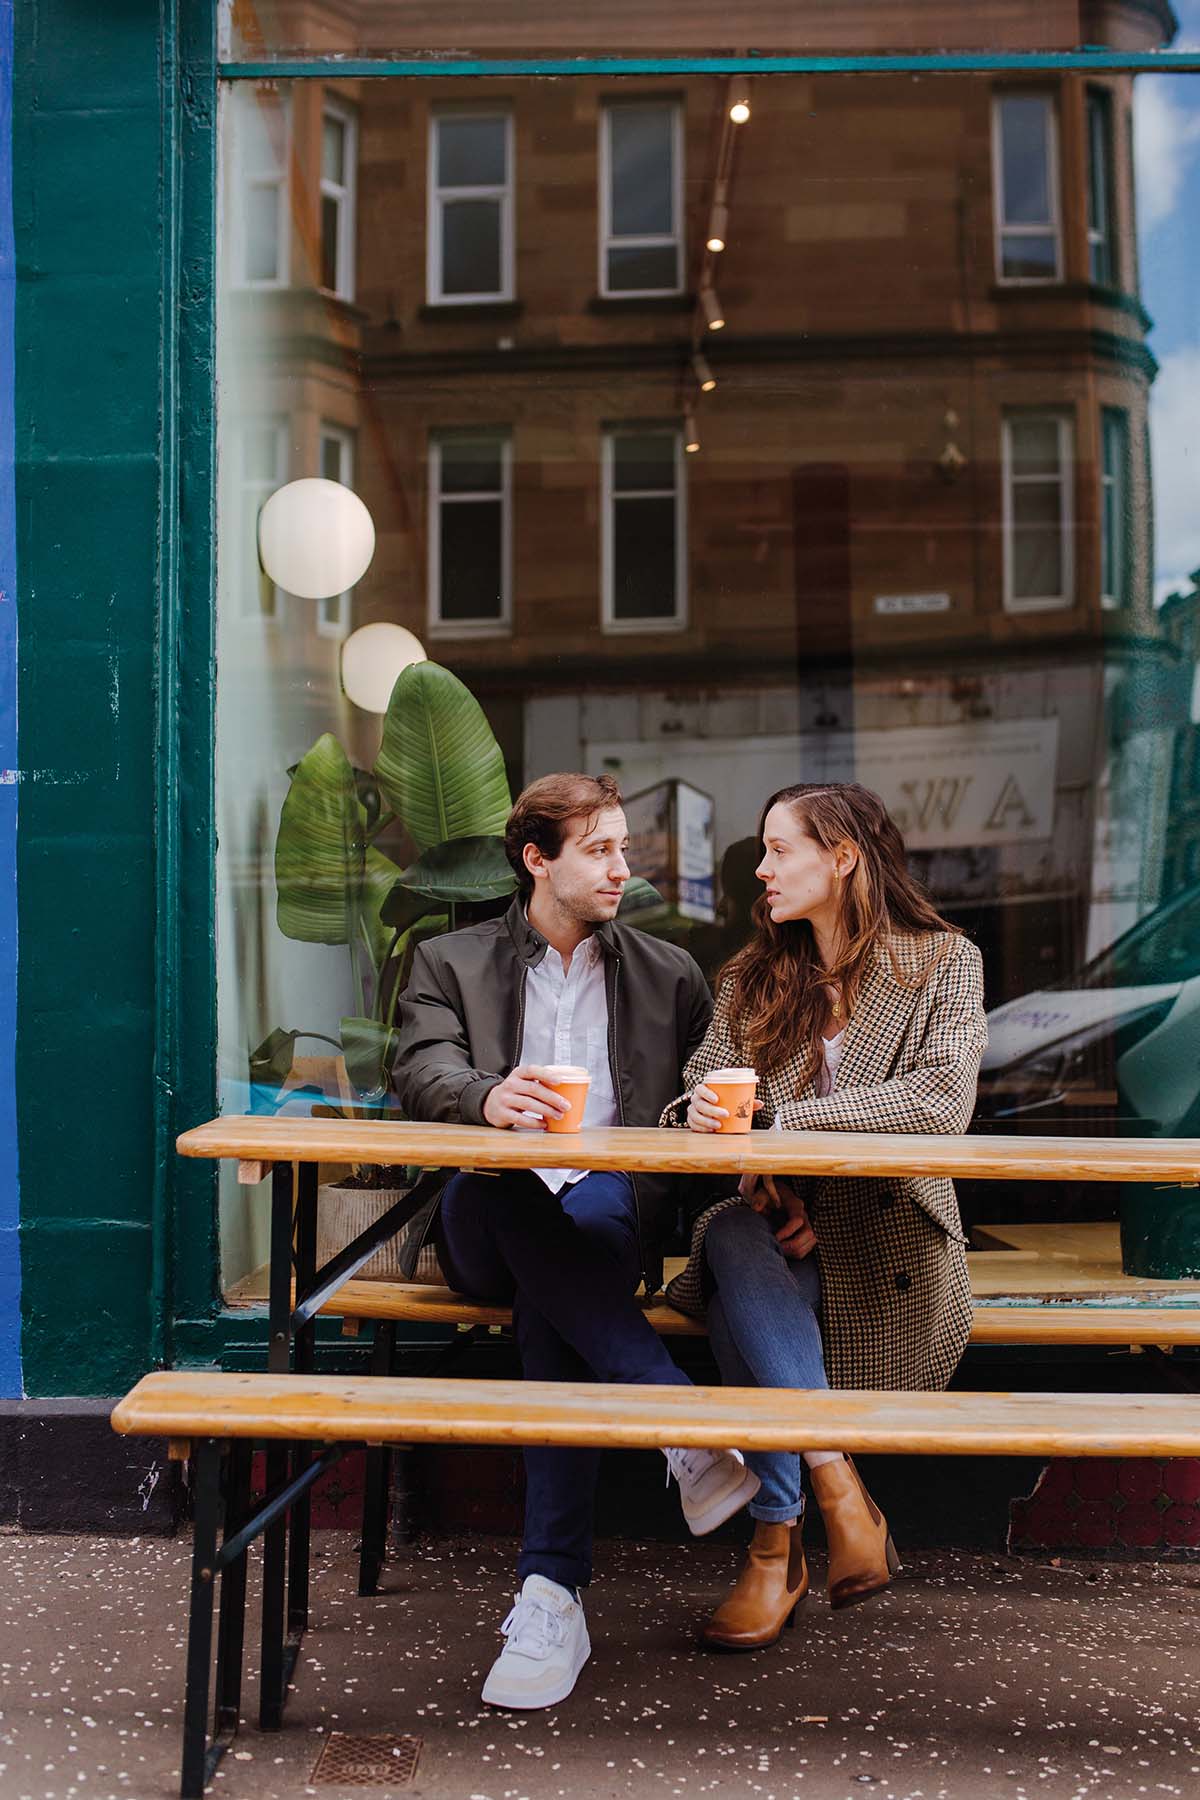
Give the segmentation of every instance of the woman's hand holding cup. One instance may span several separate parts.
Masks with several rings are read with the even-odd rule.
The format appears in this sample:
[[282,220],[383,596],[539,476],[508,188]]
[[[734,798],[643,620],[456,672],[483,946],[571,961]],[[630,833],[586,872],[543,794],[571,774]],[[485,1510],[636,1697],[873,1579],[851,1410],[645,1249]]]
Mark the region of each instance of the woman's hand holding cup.
[[686,1119],[688,1128],[696,1131],[734,1133],[749,1132],[753,1115],[763,1104],[754,1097],[757,1077],[752,1068],[714,1070],[691,1094]]

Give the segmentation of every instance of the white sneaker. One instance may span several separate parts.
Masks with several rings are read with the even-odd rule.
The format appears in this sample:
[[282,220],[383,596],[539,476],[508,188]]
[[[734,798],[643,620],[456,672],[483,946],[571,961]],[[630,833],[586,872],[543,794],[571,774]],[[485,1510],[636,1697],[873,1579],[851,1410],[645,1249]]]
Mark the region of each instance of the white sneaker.
[[481,1696],[485,1704],[512,1709],[532,1709],[553,1706],[569,1696],[591,1651],[581,1603],[565,1588],[540,1574],[528,1575],[501,1630],[507,1642],[486,1679]]
[[745,1464],[740,1452],[733,1450],[714,1452],[702,1449],[665,1449],[669,1472],[679,1483],[681,1503],[685,1519],[693,1535],[704,1535],[714,1530],[755,1496],[760,1486],[759,1478]]

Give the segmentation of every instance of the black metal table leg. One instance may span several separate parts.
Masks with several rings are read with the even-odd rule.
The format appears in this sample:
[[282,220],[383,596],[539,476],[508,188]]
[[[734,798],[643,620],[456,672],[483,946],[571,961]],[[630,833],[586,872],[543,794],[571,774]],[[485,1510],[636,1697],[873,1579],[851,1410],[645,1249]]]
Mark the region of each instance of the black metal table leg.
[[[247,1549],[223,1565],[217,1651],[215,1733],[217,1738],[232,1739],[239,1727],[247,1576]],[[223,1546],[246,1525],[250,1512],[250,1482],[252,1446],[248,1440],[235,1440],[230,1447],[227,1468]]]
[[[391,1468],[391,1450],[385,1445],[368,1446],[365,1464],[363,1514],[358,1593],[371,1596],[377,1592],[379,1575],[385,1557]],[[395,1325],[393,1321],[381,1320],[376,1323],[372,1350],[371,1375],[385,1377],[392,1372],[394,1351]]]
[[182,1800],[201,1800],[206,1785],[208,1756],[207,1735],[214,1593],[217,1571],[217,1531],[219,1504],[220,1446],[208,1439],[194,1447],[194,1536],[187,1650],[181,1786]]
[[[264,1731],[280,1728],[285,1687],[284,1648],[287,1517],[283,1513],[266,1528],[263,1541],[262,1643],[261,1647],[259,1725]],[[271,1373],[287,1373],[290,1363],[290,1341],[293,1211],[293,1182],[291,1163],[275,1163],[272,1176],[268,1364]],[[283,1443],[269,1445],[266,1457],[266,1483],[269,1494],[283,1487],[288,1478],[288,1449]]]
[[[291,1666],[308,1623],[311,1507],[308,1489],[292,1508],[290,1524],[287,1623]],[[296,1273],[296,1304],[300,1304],[313,1288],[316,1279],[317,1165],[303,1162],[299,1167],[299,1187],[297,1201],[295,1265]],[[293,1367],[297,1373],[310,1373],[314,1367],[316,1324],[314,1319],[305,1321],[295,1333],[292,1352]],[[312,1462],[313,1446],[309,1443],[297,1443],[292,1450],[292,1476],[300,1475]],[[285,1684],[291,1670],[285,1670]]]

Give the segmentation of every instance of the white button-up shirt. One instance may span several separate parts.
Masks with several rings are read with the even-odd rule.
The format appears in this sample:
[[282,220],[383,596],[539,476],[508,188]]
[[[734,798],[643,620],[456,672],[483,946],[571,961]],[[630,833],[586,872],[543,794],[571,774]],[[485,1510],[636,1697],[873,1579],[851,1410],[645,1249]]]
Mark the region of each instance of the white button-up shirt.
[[[565,1064],[586,1067],[590,1080],[584,1116],[584,1127],[609,1127],[618,1122],[618,1112],[608,1053],[608,1013],[603,948],[594,936],[585,939],[572,954],[569,969],[564,971],[562,955],[550,945],[539,962],[527,971],[523,1032],[518,1054],[518,1064],[545,1065]],[[582,1178],[588,1171],[562,1168],[535,1171],[553,1193]]]

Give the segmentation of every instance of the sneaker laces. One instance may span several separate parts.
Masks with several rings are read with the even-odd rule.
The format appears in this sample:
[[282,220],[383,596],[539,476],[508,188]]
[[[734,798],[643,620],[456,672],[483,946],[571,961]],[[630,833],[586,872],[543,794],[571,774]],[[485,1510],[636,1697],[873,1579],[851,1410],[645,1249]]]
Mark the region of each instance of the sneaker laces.
[[561,1646],[566,1641],[566,1622],[564,1614],[552,1609],[533,1596],[517,1594],[514,1598],[514,1605],[501,1626],[501,1632],[506,1640],[506,1649],[539,1660],[547,1659],[553,1648]]
[[664,1450],[668,1466],[666,1484],[669,1488],[672,1475],[681,1484],[695,1482],[716,1460],[715,1452],[697,1448],[669,1448]]

